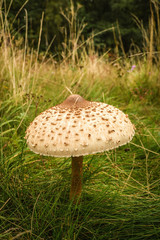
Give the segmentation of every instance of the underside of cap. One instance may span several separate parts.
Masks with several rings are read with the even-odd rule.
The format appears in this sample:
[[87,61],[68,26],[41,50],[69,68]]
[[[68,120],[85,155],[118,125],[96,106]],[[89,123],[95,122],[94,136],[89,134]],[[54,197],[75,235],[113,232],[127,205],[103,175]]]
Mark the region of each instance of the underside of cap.
[[26,137],[28,146],[33,152],[45,155],[59,157],[81,156],[105,151],[116,148],[129,142],[134,137],[134,126],[129,119],[128,116],[118,109],[110,105],[104,103],[87,101],[78,95],[70,95],[64,102],[45,111],[35,118],[26,131]]

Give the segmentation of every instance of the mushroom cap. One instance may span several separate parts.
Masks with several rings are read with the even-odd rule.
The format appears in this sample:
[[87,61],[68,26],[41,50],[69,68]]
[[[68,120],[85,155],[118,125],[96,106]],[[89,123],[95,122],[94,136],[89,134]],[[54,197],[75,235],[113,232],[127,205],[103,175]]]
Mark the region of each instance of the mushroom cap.
[[134,126],[129,119],[128,116],[118,109],[105,103],[88,101],[84,99],[79,95],[70,95],[65,101],[58,105],[54,106],[38,115],[26,130],[26,137],[28,146],[33,152],[44,155],[59,157],[81,156],[105,151],[116,148],[129,142],[133,137],[135,132],[134,130]]

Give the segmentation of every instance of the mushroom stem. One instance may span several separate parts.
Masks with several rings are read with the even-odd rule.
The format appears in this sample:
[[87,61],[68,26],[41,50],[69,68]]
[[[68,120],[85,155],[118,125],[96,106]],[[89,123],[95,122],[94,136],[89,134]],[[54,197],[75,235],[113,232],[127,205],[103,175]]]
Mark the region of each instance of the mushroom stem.
[[73,198],[75,203],[76,203],[78,199],[79,199],[81,195],[82,185],[83,166],[83,156],[78,156],[80,157],[72,157],[72,176],[71,185],[70,196],[70,200],[73,200]]

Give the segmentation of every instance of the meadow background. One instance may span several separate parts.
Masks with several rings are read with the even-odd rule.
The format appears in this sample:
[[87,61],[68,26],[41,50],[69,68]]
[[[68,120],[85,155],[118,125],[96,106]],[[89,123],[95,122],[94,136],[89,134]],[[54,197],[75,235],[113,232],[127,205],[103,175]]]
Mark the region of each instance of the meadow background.
[[[108,1],[108,7],[112,7],[112,16],[108,19],[108,15],[97,24],[94,17],[103,16],[95,1],[74,1],[69,3],[64,1],[44,1],[48,6],[45,11],[41,11],[44,3],[36,1],[32,2],[8,1],[1,1],[0,8],[0,131],[0,240],[50,240],[122,240],[126,239],[133,240],[160,239],[160,69],[160,6],[158,1],[145,1],[146,6],[140,1],[141,6],[130,1]],[[83,190],[80,204],[76,205],[69,201],[69,196],[71,176],[71,159],[38,156],[29,150],[24,139],[26,129],[31,121],[41,112],[61,102],[72,93],[79,94],[88,100],[104,102],[116,106],[127,114],[136,128],[136,133],[131,143],[114,150],[100,154],[85,156],[84,161]],[[102,10],[107,1],[102,1]],[[129,33],[134,33],[135,42]],[[110,20],[116,19],[115,26]],[[140,21],[144,17],[145,22]]]

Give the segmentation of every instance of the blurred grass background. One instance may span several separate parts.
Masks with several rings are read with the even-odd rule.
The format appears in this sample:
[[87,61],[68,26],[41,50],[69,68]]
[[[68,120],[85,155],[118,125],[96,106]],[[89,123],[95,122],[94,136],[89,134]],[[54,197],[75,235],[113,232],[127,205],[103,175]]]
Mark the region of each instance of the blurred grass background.
[[[42,27],[41,25],[37,50],[30,49],[27,43],[27,27],[25,42],[15,42],[2,14],[1,16],[1,35],[3,40],[0,47],[0,114],[1,118],[0,129],[1,158],[0,165],[0,239],[7,240],[18,239],[22,240],[39,239],[47,240],[51,239],[56,240],[117,240],[160,239],[160,138],[160,53],[153,51],[153,46],[160,43],[157,37],[160,32],[160,25],[155,28],[153,17],[151,13],[150,24],[147,30],[140,26],[145,46],[143,52],[134,52],[127,56],[125,52],[113,59],[109,58],[108,51],[100,55],[95,51],[93,37],[83,41],[79,41],[80,35],[83,30],[83,24],[78,30],[73,31],[74,21],[70,21],[69,39],[63,45],[62,58],[59,62],[52,56],[48,57],[47,52],[42,54],[39,50]],[[136,133],[132,142],[115,150],[100,154],[85,156],[84,161],[83,190],[81,203],[77,206],[68,200],[69,196],[71,172],[71,159],[38,156],[29,150],[24,139],[26,129],[31,121],[41,112],[61,102],[72,93],[79,94],[88,100],[99,101],[114,105],[127,114],[136,127]],[[74,20],[74,10],[70,16]],[[158,4],[153,6],[158,8]]]

